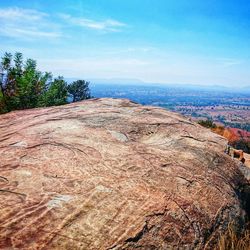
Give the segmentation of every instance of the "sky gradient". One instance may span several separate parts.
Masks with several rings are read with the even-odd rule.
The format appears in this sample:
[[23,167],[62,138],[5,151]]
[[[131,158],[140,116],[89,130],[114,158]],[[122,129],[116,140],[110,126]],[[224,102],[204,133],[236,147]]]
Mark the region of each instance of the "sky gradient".
[[223,85],[233,87],[250,85],[250,0],[211,0],[207,1],[193,0],[76,0],[0,0],[0,21],[1,57],[5,51],[13,52],[18,51],[23,53],[25,57],[36,59],[41,70],[51,72],[56,76],[73,77],[87,79],[103,78],[138,79],[146,82],[161,83],[174,83],[212,85]]

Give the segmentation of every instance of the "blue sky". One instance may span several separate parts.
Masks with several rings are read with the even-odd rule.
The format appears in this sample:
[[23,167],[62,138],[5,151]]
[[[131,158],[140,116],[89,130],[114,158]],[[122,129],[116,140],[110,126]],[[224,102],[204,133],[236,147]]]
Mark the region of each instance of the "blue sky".
[[55,76],[60,75],[87,79],[104,78],[112,78],[139,79],[146,82],[165,83],[204,84],[234,86],[241,86],[250,85],[250,0],[211,0],[207,1],[195,0],[73,0],[0,0],[0,23],[1,55],[6,51],[12,52],[19,51],[23,53],[25,57],[36,59],[41,70],[51,71]]

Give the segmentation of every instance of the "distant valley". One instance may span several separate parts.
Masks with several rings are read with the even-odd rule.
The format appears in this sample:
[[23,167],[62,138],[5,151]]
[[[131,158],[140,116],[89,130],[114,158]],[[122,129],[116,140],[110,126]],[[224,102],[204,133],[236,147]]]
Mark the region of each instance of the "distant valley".
[[90,84],[91,92],[94,97],[103,97],[126,98],[130,99],[141,104],[159,106],[182,114],[190,117],[195,120],[206,119],[211,119],[219,125],[237,128],[250,131],[250,93],[242,89],[234,91],[229,89],[217,86],[207,87],[191,85],[186,86],[184,85],[154,85],[132,84],[128,85],[120,84],[119,85],[113,84],[98,84]]

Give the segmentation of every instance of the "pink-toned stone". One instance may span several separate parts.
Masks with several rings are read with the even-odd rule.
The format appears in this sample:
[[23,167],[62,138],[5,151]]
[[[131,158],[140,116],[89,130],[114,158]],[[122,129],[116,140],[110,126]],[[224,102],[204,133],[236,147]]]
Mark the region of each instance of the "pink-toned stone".
[[141,106],[124,99],[94,99],[63,106],[12,112],[0,117],[0,249],[135,249],[212,249],[220,234],[224,232],[229,221],[237,222],[245,215],[235,190],[246,181],[239,171],[236,162],[224,153],[227,142],[223,137],[219,136],[179,115],[156,107]]

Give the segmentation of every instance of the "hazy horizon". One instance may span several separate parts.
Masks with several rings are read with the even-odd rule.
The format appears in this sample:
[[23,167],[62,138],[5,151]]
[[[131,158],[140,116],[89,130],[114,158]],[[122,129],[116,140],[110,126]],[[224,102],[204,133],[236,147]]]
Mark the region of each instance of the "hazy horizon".
[[[213,83],[207,84],[191,83],[181,82],[183,83],[177,82],[147,82],[139,79],[119,78],[85,78],[85,80],[89,81],[90,85],[95,84],[101,84],[110,85],[114,84],[123,85],[135,85],[148,86],[152,85],[159,86],[180,86],[178,87],[184,86],[188,87],[188,86],[210,88],[210,87],[236,90],[238,89],[235,89],[235,86],[224,84],[219,84]],[[70,82],[75,81],[79,79],[83,79],[85,77],[78,76],[80,77],[64,77],[65,80],[70,83]],[[237,86],[239,90],[243,90],[250,87],[249,83],[246,85]]]
[[163,0],[154,1],[146,0],[136,0],[118,1],[112,0],[86,1],[78,0],[73,2],[68,0],[57,1],[41,0],[26,1],[10,0],[0,2],[0,20],[1,56],[5,52],[22,52],[25,58],[32,58],[37,61],[39,69],[52,72],[54,76],[61,75],[67,78],[102,79],[132,79],[148,83],[167,84],[218,85],[232,88],[250,86],[250,14],[250,2],[242,0],[237,1],[227,0],[203,2],[195,0],[188,1],[180,0],[175,1]]

